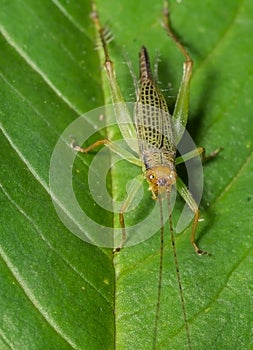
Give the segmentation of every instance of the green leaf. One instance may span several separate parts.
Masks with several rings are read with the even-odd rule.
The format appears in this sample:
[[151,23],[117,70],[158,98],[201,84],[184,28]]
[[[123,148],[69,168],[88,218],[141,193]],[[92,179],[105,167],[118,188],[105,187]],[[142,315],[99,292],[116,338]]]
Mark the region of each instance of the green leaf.
[[[159,234],[136,246],[124,249],[114,257],[111,251],[87,243],[73,235],[63,224],[57,215],[50,196],[49,185],[50,161],[56,142],[68,125],[83,113],[100,106],[108,99],[108,91],[101,77],[101,67],[94,46],[94,31],[90,16],[90,4],[85,1],[1,1],[1,53],[0,57],[1,77],[1,167],[0,171],[1,201],[1,240],[0,349],[151,349],[156,306],[159,265]],[[253,80],[251,35],[253,28],[251,16],[253,5],[250,0],[238,1],[225,0],[222,4],[216,0],[207,2],[170,1],[171,18],[174,29],[191,54],[195,64],[191,89],[191,106],[188,128],[196,144],[206,147],[208,153],[219,147],[223,148],[219,155],[204,166],[205,186],[200,208],[205,221],[200,223],[198,230],[199,245],[210,252],[210,256],[197,257],[189,243],[190,227],[176,237],[177,251],[192,344],[192,349],[250,349],[252,342],[252,220],[253,198],[252,125],[251,114]],[[114,37],[110,49],[117,73],[119,84],[127,101],[134,101],[134,89],[124,53],[126,52],[133,64],[134,72],[138,71],[138,51],[141,44],[147,47],[154,63],[157,49],[160,57],[159,79],[172,106],[181,77],[183,58],[160,26],[163,2],[143,1],[118,1],[96,1],[103,23],[108,21]],[[187,344],[172,253],[166,228],[166,246],[157,349],[187,349]],[[88,170],[85,155],[81,155],[74,166],[74,186],[81,203],[86,202],[88,214],[98,220],[109,226],[114,217],[94,206],[86,187]],[[108,185],[116,198],[125,193],[125,178],[138,172],[135,166],[122,163],[123,177],[117,168],[108,179]],[[146,207],[154,205],[151,196],[147,193]],[[137,215],[134,210],[129,216],[132,221]]]

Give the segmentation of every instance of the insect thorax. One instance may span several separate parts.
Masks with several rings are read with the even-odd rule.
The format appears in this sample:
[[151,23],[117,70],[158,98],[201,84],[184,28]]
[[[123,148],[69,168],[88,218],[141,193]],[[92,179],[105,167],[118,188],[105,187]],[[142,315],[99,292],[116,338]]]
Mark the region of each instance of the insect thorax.
[[146,149],[142,151],[141,157],[144,164],[146,170],[156,167],[160,165],[161,166],[167,167],[175,171],[175,156],[176,154],[174,150],[166,150],[163,148],[159,149],[152,147],[148,148],[144,148]]

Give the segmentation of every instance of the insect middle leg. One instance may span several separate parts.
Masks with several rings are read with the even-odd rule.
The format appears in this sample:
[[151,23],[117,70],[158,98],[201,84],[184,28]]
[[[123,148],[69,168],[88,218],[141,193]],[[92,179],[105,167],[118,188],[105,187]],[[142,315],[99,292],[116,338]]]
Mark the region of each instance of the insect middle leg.
[[[114,248],[113,252],[119,252],[124,245],[127,239],[127,235],[125,225],[125,214],[128,210],[134,198],[144,179],[142,174],[133,179],[128,189],[127,193],[128,193],[127,197],[124,201],[120,208],[119,213],[119,220],[120,226],[122,230],[122,235],[120,243]],[[97,141],[91,145],[85,148],[83,148],[75,144],[73,140],[71,146],[75,151],[83,153],[87,153],[93,150],[95,148],[104,145],[110,148],[112,152],[116,153],[123,159],[127,159],[131,163],[138,166],[141,166],[141,161],[133,155],[133,154],[122,148],[121,148],[114,143],[107,139],[103,139]]]
[[221,148],[218,148],[212,152],[210,154],[206,155],[206,151],[204,147],[197,147],[197,148],[193,150],[188,152],[182,156],[177,157],[175,161],[176,165],[178,165],[187,161],[191,159],[196,157],[201,156],[203,162],[207,161],[215,157],[220,152]]

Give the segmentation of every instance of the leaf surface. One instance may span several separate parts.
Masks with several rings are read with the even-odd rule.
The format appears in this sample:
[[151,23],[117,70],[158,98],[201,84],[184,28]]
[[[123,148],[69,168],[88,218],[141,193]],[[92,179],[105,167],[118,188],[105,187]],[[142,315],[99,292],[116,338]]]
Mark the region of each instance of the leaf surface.
[[[133,247],[124,249],[114,258],[109,250],[90,245],[76,237],[64,226],[55,211],[49,192],[49,170],[51,156],[56,143],[66,127],[80,115],[109,101],[109,92],[101,72],[101,63],[94,48],[94,31],[89,15],[91,10],[88,1],[47,1],[39,2],[14,0],[10,2],[1,0],[1,54],[0,58],[1,74],[1,167],[0,171],[1,201],[1,290],[0,295],[1,325],[0,349],[7,349],[152,349],[152,344],[159,264],[159,234]],[[199,245],[211,253],[208,257],[195,256],[189,241],[190,227],[176,237],[176,244],[193,349],[250,349],[252,342],[252,234],[253,180],[252,143],[253,125],[251,119],[253,73],[251,35],[253,28],[251,17],[253,4],[248,0],[226,1],[221,4],[217,1],[171,2],[171,18],[173,27],[195,61],[191,90],[191,105],[188,128],[196,144],[206,147],[208,153],[219,147],[224,148],[216,158],[204,166],[204,191],[200,207],[203,220],[198,226]],[[159,84],[168,98],[169,105],[173,105],[181,77],[183,58],[160,26],[162,3],[150,1],[140,1],[96,1],[103,22],[107,21],[114,36],[110,49],[121,88],[126,101],[134,101],[134,91],[125,53],[132,62],[134,72],[138,71],[138,50],[141,45],[148,47],[153,64],[158,51],[159,55]],[[187,349],[187,345],[169,236],[165,229],[166,241],[164,272],[157,349]],[[112,171],[107,183],[115,198],[124,194],[126,177],[138,173],[139,169],[123,162],[121,170]],[[86,187],[87,162],[79,156],[74,168],[81,171],[76,176],[75,188],[81,202],[90,196],[82,181]],[[104,225],[109,225],[118,217],[102,211],[87,199],[87,209],[92,217],[100,217]],[[142,214],[142,207],[129,215],[131,221]],[[145,209],[152,206],[153,202],[148,192]]]

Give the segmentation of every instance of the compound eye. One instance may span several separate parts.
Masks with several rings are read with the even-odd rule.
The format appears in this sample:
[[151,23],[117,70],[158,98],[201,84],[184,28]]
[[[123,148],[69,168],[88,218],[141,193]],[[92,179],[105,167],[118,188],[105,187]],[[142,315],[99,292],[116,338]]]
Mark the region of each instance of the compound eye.
[[150,176],[149,174],[149,179],[151,180],[155,179],[155,176],[151,174]]
[[176,174],[175,171],[171,171],[170,175],[169,176],[170,179],[175,179],[176,178]]

